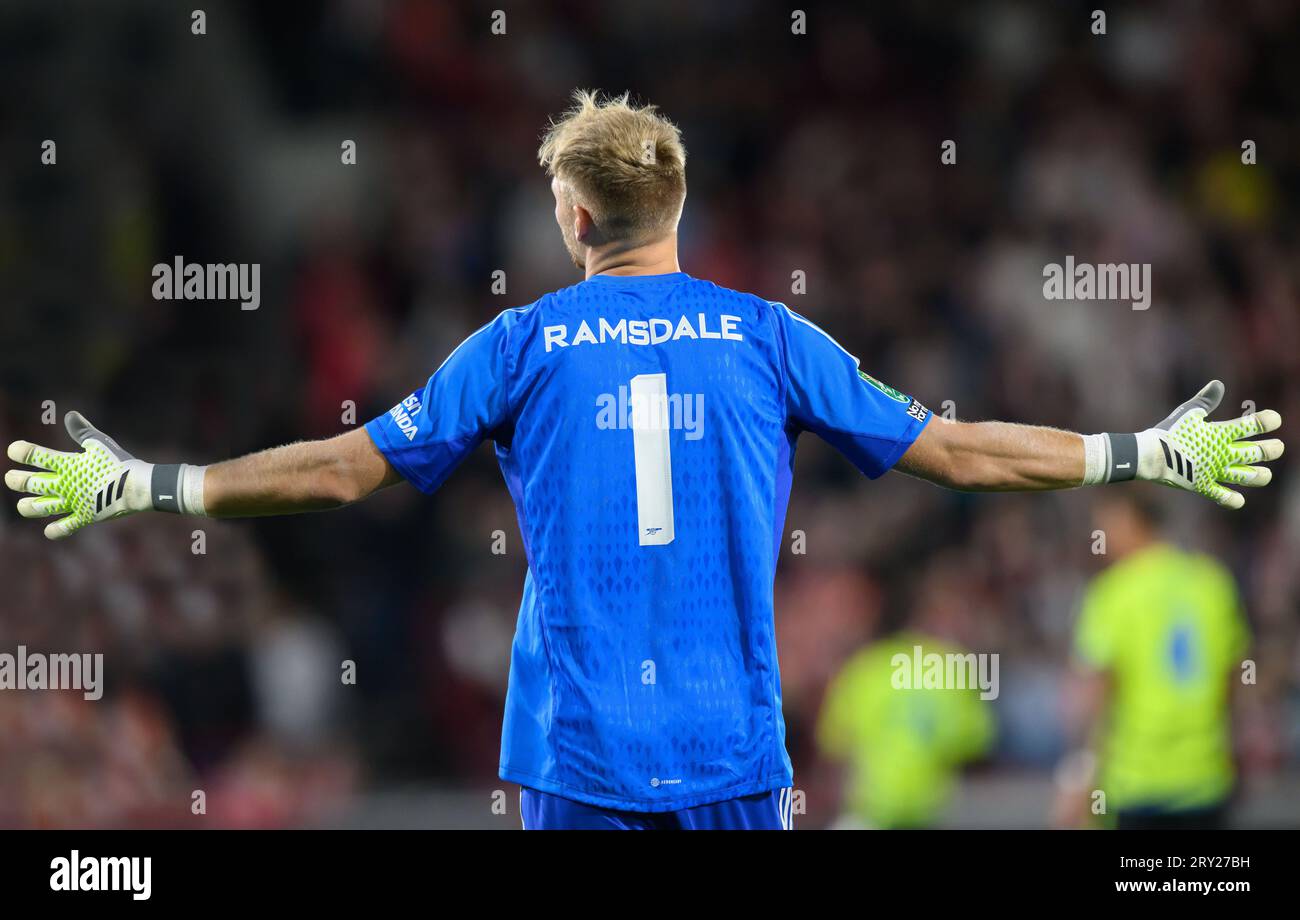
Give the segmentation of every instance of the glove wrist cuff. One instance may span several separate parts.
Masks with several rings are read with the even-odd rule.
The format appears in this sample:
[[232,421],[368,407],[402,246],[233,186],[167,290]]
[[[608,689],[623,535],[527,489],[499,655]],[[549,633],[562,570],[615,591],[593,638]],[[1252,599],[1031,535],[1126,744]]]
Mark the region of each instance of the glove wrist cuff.
[[1103,434],[1082,435],[1084,446],[1084,472],[1081,485],[1086,486],[1102,484],[1106,481],[1108,470],[1107,458],[1108,454],[1107,436]]
[[1132,480],[1139,477],[1143,444],[1140,444],[1140,435],[1131,433],[1105,433],[1084,436],[1085,468],[1081,486],[1095,485]]
[[181,489],[183,513],[193,516],[207,516],[204,500],[204,485],[207,466],[183,465]]
[[151,470],[150,483],[151,507],[156,511],[199,516],[206,516],[203,487],[206,467],[186,464],[155,464]]

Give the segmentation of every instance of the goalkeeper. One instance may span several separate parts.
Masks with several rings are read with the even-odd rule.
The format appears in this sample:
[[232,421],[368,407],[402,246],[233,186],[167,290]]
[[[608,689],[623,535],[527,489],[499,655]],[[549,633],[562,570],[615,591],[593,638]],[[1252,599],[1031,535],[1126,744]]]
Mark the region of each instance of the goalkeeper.
[[[4,477],[8,488],[28,495],[17,502],[18,513],[27,518],[55,518],[43,531],[50,540],[62,539],[91,524],[149,510],[202,516],[229,517],[283,514],[334,508],[354,502],[401,480],[365,428],[322,441],[296,443],[208,466],[149,463],[133,456],[75,411],[65,418],[66,430],[82,450],[65,453],[20,440],[8,445],[8,458],[36,470],[10,470]],[[1062,489],[1132,480],[1151,481],[1196,493],[1230,509],[1243,507],[1244,496],[1229,486],[1258,487],[1271,482],[1271,469],[1258,464],[1280,458],[1285,445],[1278,439],[1250,440],[1281,427],[1280,414],[1269,409],[1227,421],[1209,421],[1225,390],[1216,379],[1154,427],[1137,433],[1081,435],[1055,429],[998,422],[929,424],[897,463],[902,471],[949,488],[970,491],[1020,491]]]

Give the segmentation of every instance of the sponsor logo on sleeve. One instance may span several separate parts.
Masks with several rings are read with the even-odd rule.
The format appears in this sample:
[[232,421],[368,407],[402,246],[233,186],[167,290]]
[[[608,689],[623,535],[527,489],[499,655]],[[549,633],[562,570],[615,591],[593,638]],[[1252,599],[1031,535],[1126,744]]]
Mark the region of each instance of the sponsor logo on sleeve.
[[412,441],[418,431],[418,426],[412,418],[420,413],[422,407],[418,394],[412,394],[390,410],[390,414],[398,428],[402,431],[408,441]]
[[886,384],[862,370],[858,369],[858,374],[861,379],[895,401],[906,404],[910,401],[914,402],[911,398],[894,388]]

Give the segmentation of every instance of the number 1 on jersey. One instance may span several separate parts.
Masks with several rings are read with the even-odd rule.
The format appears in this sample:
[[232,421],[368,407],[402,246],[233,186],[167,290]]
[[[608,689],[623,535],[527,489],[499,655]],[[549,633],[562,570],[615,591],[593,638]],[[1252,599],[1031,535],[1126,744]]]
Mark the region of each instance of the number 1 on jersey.
[[636,375],[631,381],[630,391],[633,409],[632,422],[639,536],[639,545],[667,545],[675,539],[672,487],[670,433],[666,409],[667,399],[666,373]]

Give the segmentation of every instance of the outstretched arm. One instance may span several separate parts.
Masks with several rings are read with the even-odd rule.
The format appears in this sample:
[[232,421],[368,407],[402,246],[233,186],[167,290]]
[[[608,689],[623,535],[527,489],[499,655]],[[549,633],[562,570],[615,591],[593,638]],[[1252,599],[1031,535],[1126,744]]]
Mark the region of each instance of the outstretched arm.
[[999,422],[947,422],[937,419],[926,428],[898,462],[898,470],[946,487],[966,491],[1020,491],[1064,489],[1080,485],[1084,475],[1084,448],[1082,436],[1062,430]]
[[402,480],[375,446],[367,432],[358,429],[328,439],[295,443],[258,452],[207,467],[203,486],[206,515],[219,517],[266,516],[336,508],[365,498],[377,491]]
[[20,440],[9,445],[8,458],[39,469],[6,472],[5,483],[12,490],[29,494],[16,505],[21,516],[32,518],[61,516],[44,528],[49,539],[65,538],[88,524],[147,510],[225,517],[285,514],[328,509],[354,502],[400,480],[400,476],[375,447],[368,433],[360,429],[325,440],[294,443],[205,467],[182,464],[152,464],[134,457],[75,411],[64,419],[69,434],[83,449],[78,452],[61,452]]
[[1224,391],[1222,383],[1213,380],[1195,397],[1180,406],[1155,427],[1137,433],[1084,435],[1054,429],[997,422],[929,424],[899,461],[899,470],[950,488],[971,491],[1017,491],[1061,489],[1136,479],[1154,481],[1200,494],[1227,508],[1241,508],[1244,497],[1223,484],[1251,487],[1265,486],[1272,478],[1270,469],[1256,464],[1280,458],[1284,448],[1280,439],[1245,440],[1277,429],[1282,424],[1278,412],[1266,410],[1229,421],[1209,422],[1205,417],[1218,406]]

